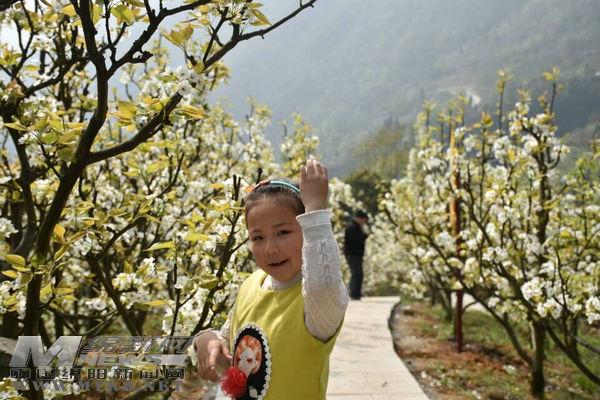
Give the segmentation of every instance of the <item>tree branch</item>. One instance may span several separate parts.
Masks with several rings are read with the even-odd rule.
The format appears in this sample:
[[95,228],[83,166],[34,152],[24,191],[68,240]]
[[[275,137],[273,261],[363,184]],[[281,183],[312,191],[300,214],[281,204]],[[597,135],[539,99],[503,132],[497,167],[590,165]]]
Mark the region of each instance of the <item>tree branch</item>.
[[587,367],[578,355],[574,354],[573,353],[566,344],[563,343],[558,336],[550,326],[546,320],[540,320],[546,330],[554,342],[560,349],[577,367],[581,372],[593,382],[597,385],[600,385],[600,375],[596,374]]
[[[144,45],[149,41],[157,30],[160,24],[166,17],[174,15],[180,12],[194,9],[198,6],[207,4],[212,0],[201,0],[172,9],[161,9],[158,15],[151,19],[149,15],[150,24],[134,42],[128,51],[118,60],[112,64],[108,71],[108,77],[112,76],[120,67],[129,62],[139,62],[144,58],[148,59],[153,55],[142,50]],[[140,57],[134,57],[137,52],[142,53]]]
[[0,0],[0,11],[4,11],[6,10],[19,1],[20,0]]
[[126,326],[132,335],[137,336],[142,336],[135,325],[131,316],[123,304],[120,300],[118,292],[113,287],[111,282],[106,277],[101,269],[97,259],[94,257],[89,256],[85,258],[89,264],[93,273],[95,274],[113,302]]
[[[37,228],[37,218],[35,213],[33,196],[31,191],[32,171],[26,151],[26,146],[18,143],[18,132],[13,129],[8,128],[9,133],[14,144],[21,167],[20,175],[17,181],[21,189],[27,217],[27,226],[19,244],[14,252],[26,258],[33,246]],[[8,115],[13,114],[8,109],[7,115],[3,119],[8,120]]]
[[154,116],[138,133],[128,140],[120,144],[110,148],[96,152],[91,152],[87,158],[86,163],[88,165],[104,160],[135,149],[138,145],[150,139],[157,131],[161,129],[171,112],[176,108],[177,104],[181,101],[182,96],[178,93],[171,97],[163,109]]

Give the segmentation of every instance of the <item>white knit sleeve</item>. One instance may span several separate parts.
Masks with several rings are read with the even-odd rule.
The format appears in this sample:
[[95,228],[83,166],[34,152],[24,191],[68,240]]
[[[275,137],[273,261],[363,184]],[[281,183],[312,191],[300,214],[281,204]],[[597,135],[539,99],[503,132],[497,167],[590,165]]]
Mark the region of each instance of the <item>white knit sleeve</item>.
[[302,267],[303,277],[302,290],[305,307],[305,321],[308,331],[316,338],[324,342],[335,334],[344,316],[349,300],[348,293],[342,279],[340,259],[338,245],[333,233],[329,210],[319,210],[303,214],[296,217],[302,228],[303,236],[303,262]]
[[198,336],[206,332],[212,332],[222,341],[229,347],[231,321],[233,313],[233,307],[229,312],[226,320],[222,326],[219,330],[211,328],[201,331],[195,336]]
[[216,332],[220,339],[223,341],[229,346],[231,320],[233,312],[233,308],[232,310],[230,310],[227,318],[225,322],[222,326],[220,330]]

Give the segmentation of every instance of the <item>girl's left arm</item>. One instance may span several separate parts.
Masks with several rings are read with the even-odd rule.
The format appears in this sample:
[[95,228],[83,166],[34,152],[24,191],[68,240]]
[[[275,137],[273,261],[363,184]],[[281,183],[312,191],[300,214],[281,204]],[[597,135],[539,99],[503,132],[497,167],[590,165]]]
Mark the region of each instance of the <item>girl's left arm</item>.
[[326,208],[305,213],[296,217],[302,228],[303,236],[303,286],[302,290],[305,307],[305,323],[308,330],[314,337],[324,342],[335,335],[343,319],[349,300],[348,293],[342,279],[340,259],[338,245],[333,232],[330,217],[330,211]]

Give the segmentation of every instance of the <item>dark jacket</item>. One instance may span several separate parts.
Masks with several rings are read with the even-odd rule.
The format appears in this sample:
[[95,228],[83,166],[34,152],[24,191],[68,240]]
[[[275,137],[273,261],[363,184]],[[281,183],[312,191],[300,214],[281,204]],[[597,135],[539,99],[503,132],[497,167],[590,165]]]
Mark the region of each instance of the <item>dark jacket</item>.
[[365,246],[365,242],[368,235],[362,230],[360,226],[356,221],[352,220],[350,224],[346,227],[345,231],[344,240],[344,255],[357,255],[361,256],[364,255]]

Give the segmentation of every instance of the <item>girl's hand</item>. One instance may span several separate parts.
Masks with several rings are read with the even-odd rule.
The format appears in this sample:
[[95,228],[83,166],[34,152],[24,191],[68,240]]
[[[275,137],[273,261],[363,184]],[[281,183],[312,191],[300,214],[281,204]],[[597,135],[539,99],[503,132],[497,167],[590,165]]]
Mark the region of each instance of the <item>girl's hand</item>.
[[194,345],[197,352],[197,367],[199,376],[203,379],[215,382],[220,381],[220,375],[231,365],[232,357],[226,345],[218,337],[214,332],[205,332],[196,338]]
[[317,210],[326,209],[328,200],[328,183],[327,168],[321,163],[314,158],[310,157],[307,161],[305,165],[301,166],[300,171],[300,185],[301,197],[305,207],[305,211],[309,212]]

